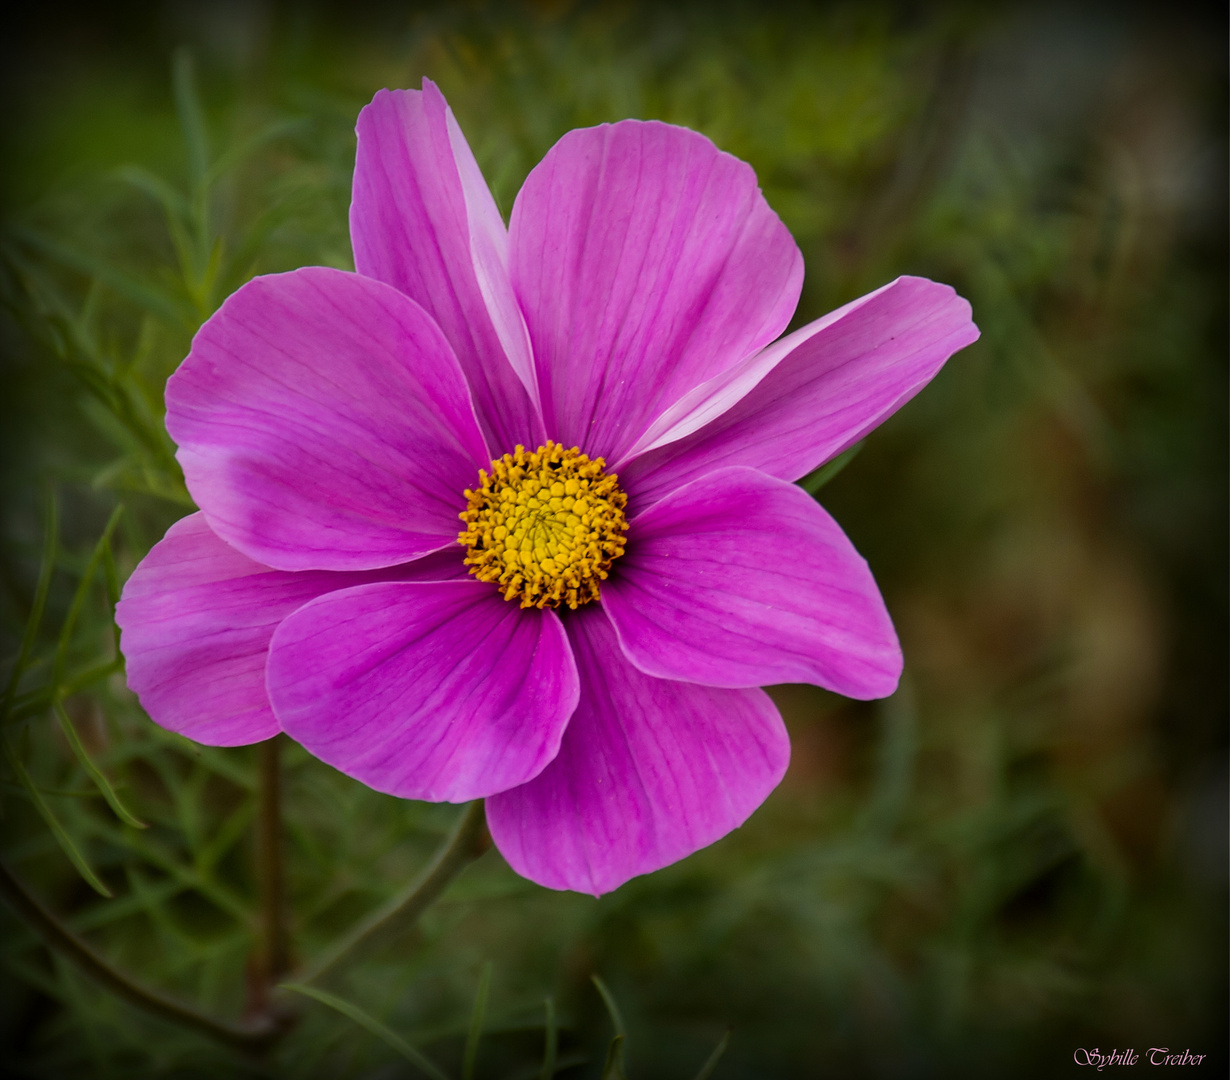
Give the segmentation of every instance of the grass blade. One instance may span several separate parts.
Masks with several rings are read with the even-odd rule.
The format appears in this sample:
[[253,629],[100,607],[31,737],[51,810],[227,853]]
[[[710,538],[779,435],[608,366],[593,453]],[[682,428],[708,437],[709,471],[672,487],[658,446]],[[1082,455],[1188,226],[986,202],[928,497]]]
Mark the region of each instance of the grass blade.
[[450,1080],[447,1076],[425,1056],[394,1032],[354,1004],[325,991],[299,983],[282,983],[279,988],[307,996],[335,1010],[353,1021],[384,1042],[433,1080]]
[[46,500],[46,529],[43,553],[30,615],[26,624],[18,654],[5,689],[0,719],[7,721],[12,707],[12,703],[41,622],[53,573],[58,539],[58,509],[53,489],[48,488]]
[[89,755],[81,741],[76,729],[61,702],[57,701],[53,704],[53,709],[72,750],[78,761],[94,783],[100,793],[115,813],[124,823],[134,827],[145,829],[147,825],[134,816],[123,804],[105,775]]
[[709,1080],[728,1047],[730,1041],[731,1033],[728,1029],[712,1053],[695,1076],[694,1080]]
[[35,807],[50,829],[61,848],[88,884],[104,897],[110,899],[113,895],[95,874],[64,828],[49,808],[31,779],[23,764],[7,738],[2,738],[5,756],[18,779],[29,795]]
[[493,968],[493,964],[489,961],[484,964],[480,977],[464,1052],[462,1075],[463,1080],[472,1080],[487,1007]]
[[862,449],[865,441],[860,441],[798,481],[799,486],[814,496],[852,461]]
[[540,1080],[553,1080],[557,1065],[558,1041],[558,1031],[553,998],[548,997],[543,1000],[546,1014],[545,1031],[545,1044],[544,1057]]

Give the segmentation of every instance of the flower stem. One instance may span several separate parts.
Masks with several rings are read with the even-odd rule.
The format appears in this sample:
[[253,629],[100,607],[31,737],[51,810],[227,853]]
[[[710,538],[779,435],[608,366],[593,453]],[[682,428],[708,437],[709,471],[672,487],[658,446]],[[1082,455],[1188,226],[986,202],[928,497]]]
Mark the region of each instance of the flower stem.
[[249,1007],[253,1014],[267,1009],[270,989],[290,970],[289,937],[286,918],[285,881],[282,839],[280,751],[281,737],[275,736],[258,745],[258,799],[256,837],[256,866],[259,890],[258,941],[253,965]]
[[281,977],[289,968],[289,937],[286,922],[284,861],[282,843],[280,753],[281,737],[274,737],[260,745],[260,793],[258,854],[262,875],[262,891],[261,896],[262,924],[268,969],[272,978]]
[[214,1018],[158,991],[140,984],[116,969],[89,945],[64,925],[30,893],[5,864],[0,863],[0,892],[11,907],[47,945],[59,952],[105,988],[143,1010],[237,1048],[253,1051],[261,1050],[280,1036],[282,1029],[267,1017],[252,1023],[237,1024]]
[[400,892],[325,950],[298,978],[298,982],[305,984],[318,980],[349,955],[357,951],[376,937],[413,923],[457,875],[492,845],[486,829],[483,802],[478,800],[468,805],[445,842],[424,870]]

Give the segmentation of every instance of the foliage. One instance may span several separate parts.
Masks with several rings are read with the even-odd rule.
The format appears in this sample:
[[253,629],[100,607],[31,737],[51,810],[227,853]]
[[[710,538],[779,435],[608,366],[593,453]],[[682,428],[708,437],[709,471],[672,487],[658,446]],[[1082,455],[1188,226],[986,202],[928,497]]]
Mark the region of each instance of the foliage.
[[[775,691],[795,740],[794,764],[783,786],[743,830],[693,858],[596,901],[530,886],[489,853],[462,874],[418,923],[315,986],[281,992],[299,1022],[261,1057],[144,1013],[99,987],[3,912],[4,1064],[14,1074],[34,1076],[566,1076],[1051,1075],[1077,1045],[1167,1045],[1225,1054],[1224,814],[1225,594],[1225,260],[1222,66],[1195,25],[1169,28],[1097,11],[972,18],[958,6],[911,13],[891,6],[661,6],[541,4],[371,8],[361,15],[304,6],[171,5],[82,19],[95,33],[65,40],[28,26],[26,60],[13,68],[0,284],[5,314],[3,589],[3,861],[113,965],[220,1018],[258,1009],[262,876],[256,841],[259,751],[200,748],[149,723],[125,685],[111,611],[123,580],[167,526],[192,508],[161,420],[163,386],[202,320],[251,275],[313,264],[349,267],[346,221],[355,114],[376,88],[439,81],[507,215],[524,174],[566,129],[636,115],[691,125],[752,164],[808,260],[801,323],[902,272],[948,280],[971,300],[984,337],[842,468],[808,478],[874,567],[903,636],[909,679],[894,699],[869,707],[796,686]],[[450,828],[458,811],[379,796],[285,743],[281,757],[291,961],[301,969],[412,880]]]

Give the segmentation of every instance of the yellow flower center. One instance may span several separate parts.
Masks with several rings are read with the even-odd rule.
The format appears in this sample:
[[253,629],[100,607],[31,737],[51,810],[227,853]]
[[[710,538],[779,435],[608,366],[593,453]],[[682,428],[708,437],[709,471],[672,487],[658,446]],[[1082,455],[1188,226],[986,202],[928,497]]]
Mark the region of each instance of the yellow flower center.
[[611,563],[624,553],[627,524],[624,513],[627,498],[617,485],[617,476],[605,474],[603,458],[590,459],[575,447],[567,450],[552,441],[531,453],[521,446],[491,463],[491,473],[480,469],[478,489],[464,491],[469,505],[460,516],[467,526],[457,539],[469,549],[464,561],[479,580],[497,583],[506,601],[519,600],[521,608],[557,608],[563,603],[572,609],[599,598],[599,583],[608,577]]

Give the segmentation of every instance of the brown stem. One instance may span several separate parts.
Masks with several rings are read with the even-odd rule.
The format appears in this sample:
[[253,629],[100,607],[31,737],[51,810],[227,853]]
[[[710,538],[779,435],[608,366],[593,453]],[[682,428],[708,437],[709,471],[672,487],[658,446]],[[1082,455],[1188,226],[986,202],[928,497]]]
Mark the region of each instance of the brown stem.
[[289,938],[286,916],[285,881],[282,839],[281,800],[280,735],[258,745],[258,801],[256,835],[256,871],[259,892],[258,937],[250,975],[249,1012],[255,1016],[268,1008],[271,988],[289,971]]
[[260,863],[262,887],[261,894],[262,929],[267,960],[267,969],[272,979],[279,978],[289,970],[289,938],[286,917],[284,864],[282,844],[280,756],[281,736],[266,741],[260,747],[260,790],[258,856]]
[[327,949],[297,978],[299,983],[309,983],[319,979],[351,953],[358,950],[375,938],[412,924],[458,874],[492,845],[486,828],[483,802],[479,800],[468,805],[447,839],[425,869],[401,891]]
[[4,863],[0,862],[0,892],[11,907],[47,945],[60,953],[104,987],[143,1010],[237,1048],[253,1051],[263,1049],[281,1034],[282,1029],[268,1017],[249,1023],[237,1024],[212,1017],[156,990],[142,985],[116,969],[89,945],[64,925],[29,892]]

